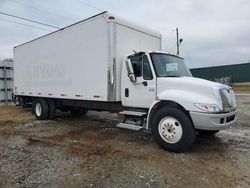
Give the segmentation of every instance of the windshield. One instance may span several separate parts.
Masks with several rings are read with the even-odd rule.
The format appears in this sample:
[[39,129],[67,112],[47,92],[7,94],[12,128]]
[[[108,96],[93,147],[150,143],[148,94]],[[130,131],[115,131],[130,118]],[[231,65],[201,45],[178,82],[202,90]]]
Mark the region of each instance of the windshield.
[[184,62],[181,58],[166,54],[160,53],[150,53],[151,57],[156,73],[157,77],[192,77],[192,75],[188,68],[186,66]]

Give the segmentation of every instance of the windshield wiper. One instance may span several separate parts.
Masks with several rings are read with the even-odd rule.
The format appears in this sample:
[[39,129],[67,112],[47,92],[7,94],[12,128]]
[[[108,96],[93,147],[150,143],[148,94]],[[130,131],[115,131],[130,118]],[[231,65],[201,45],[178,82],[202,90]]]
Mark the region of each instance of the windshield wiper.
[[167,75],[169,76],[165,76],[168,77],[181,77],[178,75]]

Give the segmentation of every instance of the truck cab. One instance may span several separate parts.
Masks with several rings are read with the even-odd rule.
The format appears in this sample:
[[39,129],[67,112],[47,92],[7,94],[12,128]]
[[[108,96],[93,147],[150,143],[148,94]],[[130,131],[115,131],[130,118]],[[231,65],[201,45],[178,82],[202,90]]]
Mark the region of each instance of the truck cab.
[[159,51],[150,51],[146,52],[140,52],[127,56],[123,64],[121,77],[121,95],[122,105],[128,109],[133,109],[133,111],[145,111],[147,115],[147,121],[145,128],[151,131],[157,143],[167,150],[178,152],[190,146],[194,141],[197,133],[213,134],[232,125],[236,120],[236,105],[234,93],[231,87],[218,83],[198,78],[194,78],[184,62],[183,58],[179,56]]
[[[164,85],[158,85],[159,80],[168,80],[172,78],[192,77],[191,73],[184,63],[184,59],[178,56],[172,54],[168,54],[163,52],[141,52],[128,56],[124,65],[122,78],[124,78],[122,84],[123,90],[126,91],[126,95],[122,95],[122,104],[125,106],[144,108],[150,108],[152,101],[156,99],[158,93],[160,88],[163,89]],[[127,73],[128,68],[131,68],[132,72]],[[128,74],[128,76],[125,75]]]

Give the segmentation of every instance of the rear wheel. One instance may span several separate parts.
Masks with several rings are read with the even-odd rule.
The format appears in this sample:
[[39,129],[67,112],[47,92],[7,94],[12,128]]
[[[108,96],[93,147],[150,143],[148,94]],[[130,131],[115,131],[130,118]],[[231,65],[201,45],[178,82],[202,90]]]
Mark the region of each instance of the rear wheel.
[[152,125],[152,133],[154,138],[158,144],[159,145],[163,148],[169,151],[176,152],[178,153],[186,151],[194,142],[196,138],[196,135],[195,130],[191,121],[187,114],[181,110],[177,108],[171,107],[165,107],[161,109],[154,115],[154,116],[152,120],[153,124]]
[[55,102],[51,99],[49,99],[47,100],[49,109],[48,112],[48,119],[54,119],[55,117],[55,110],[56,112]]
[[219,130],[197,130],[197,131],[200,135],[204,135],[211,136],[219,132]]
[[37,120],[44,120],[48,118],[48,113],[49,109],[48,111],[49,107],[47,101],[45,99],[39,98],[40,99],[36,99],[34,102],[34,112]]

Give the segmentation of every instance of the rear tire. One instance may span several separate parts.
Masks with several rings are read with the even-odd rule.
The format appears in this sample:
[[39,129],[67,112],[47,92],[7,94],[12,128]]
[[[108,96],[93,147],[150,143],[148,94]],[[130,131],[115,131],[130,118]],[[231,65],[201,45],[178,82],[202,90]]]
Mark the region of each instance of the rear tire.
[[212,131],[208,130],[197,130],[197,132],[201,135],[213,136],[215,134],[219,132],[219,130],[210,130]]
[[181,110],[177,108],[171,107],[165,107],[156,112],[157,113],[153,116],[152,123],[152,133],[155,140],[158,144],[160,146],[166,150],[173,152],[179,153],[184,152],[195,142],[196,136],[195,130],[193,126],[192,122],[187,114]]
[[49,109],[48,112],[49,110],[48,115],[48,119],[54,119],[55,117],[55,113],[56,109],[54,101],[51,99],[49,99],[47,100]]
[[38,98],[40,99],[36,99],[34,102],[34,110],[35,116],[37,120],[46,120],[48,117],[48,113],[49,109],[48,111],[49,107],[48,104],[46,100],[42,98]]
[[78,109],[74,109],[70,110],[72,116],[76,117],[79,116],[83,116],[87,114],[88,110],[83,108],[76,108]]

